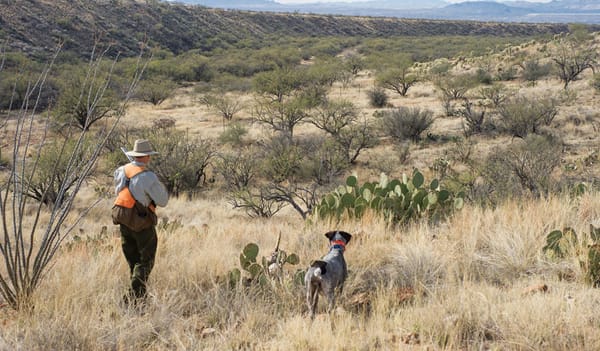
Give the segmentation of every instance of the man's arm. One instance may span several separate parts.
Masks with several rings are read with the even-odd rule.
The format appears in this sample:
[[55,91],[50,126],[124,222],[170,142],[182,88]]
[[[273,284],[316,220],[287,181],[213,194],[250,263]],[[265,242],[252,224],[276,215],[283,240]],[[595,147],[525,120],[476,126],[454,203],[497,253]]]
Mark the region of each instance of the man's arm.
[[150,198],[156,206],[164,207],[167,205],[169,197],[166,189],[162,183],[156,177],[156,181],[153,182],[147,191],[147,193]]

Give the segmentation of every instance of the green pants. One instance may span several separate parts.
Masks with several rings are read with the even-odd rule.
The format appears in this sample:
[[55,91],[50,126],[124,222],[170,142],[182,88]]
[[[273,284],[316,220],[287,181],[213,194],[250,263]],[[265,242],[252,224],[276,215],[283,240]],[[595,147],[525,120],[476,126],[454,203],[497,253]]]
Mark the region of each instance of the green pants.
[[139,232],[133,231],[124,225],[120,225],[122,249],[130,269],[131,282],[130,293],[136,298],[141,298],[146,296],[146,286],[148,278],[153,267],[157,248],[157,234],[154,226]]

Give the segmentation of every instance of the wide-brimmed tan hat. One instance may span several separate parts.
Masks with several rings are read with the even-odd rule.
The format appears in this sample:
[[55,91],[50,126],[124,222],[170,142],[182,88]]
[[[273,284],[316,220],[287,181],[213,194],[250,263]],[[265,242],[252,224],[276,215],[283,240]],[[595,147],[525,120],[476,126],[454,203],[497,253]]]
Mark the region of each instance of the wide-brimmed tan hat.
[[129,156],[138,157],[140,157],[159,154],[157,153],[159,152],[154,151],[149,141],[145,139],[140,139],[136,140],[134,145],[134,149],[125,153]]

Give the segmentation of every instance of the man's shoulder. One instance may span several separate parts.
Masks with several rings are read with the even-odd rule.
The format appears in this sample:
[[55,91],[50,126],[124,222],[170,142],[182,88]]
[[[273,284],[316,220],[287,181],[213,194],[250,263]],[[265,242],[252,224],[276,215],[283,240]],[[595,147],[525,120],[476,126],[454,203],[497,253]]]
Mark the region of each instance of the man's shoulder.
[[138,176],[148,179],[158,179],[158,178],[155,172],[151,170],[147,169],[144,169],[143,171],[138,174]]

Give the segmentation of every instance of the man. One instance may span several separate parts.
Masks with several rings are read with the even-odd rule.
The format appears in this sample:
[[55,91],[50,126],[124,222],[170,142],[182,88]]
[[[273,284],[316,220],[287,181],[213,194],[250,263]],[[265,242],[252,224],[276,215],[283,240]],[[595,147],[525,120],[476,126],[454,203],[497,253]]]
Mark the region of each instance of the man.
[[[125,153],[132,162],[117,169],[114,175],[115,188],[117,195],[114,207],[127,208],[132,208],[136,201],[141,208],[155,219],[155,206],[166,207],[168,200],[168,194],[164,186],[159,180],[155,173],[146,169],[152,156],[158,154],[152,147],[147,139],[135,140],[134,150]],[[125,297],[126,302],[142,300],[146,295],[146,286],[149,275],[153,267],[157,246],[157,236],[155,227],[156,223],[151,221],[142,228],[133,228],[116,220],[120,225],[121,239],[123,252],[129,265],[131,277],[131,286]]]

